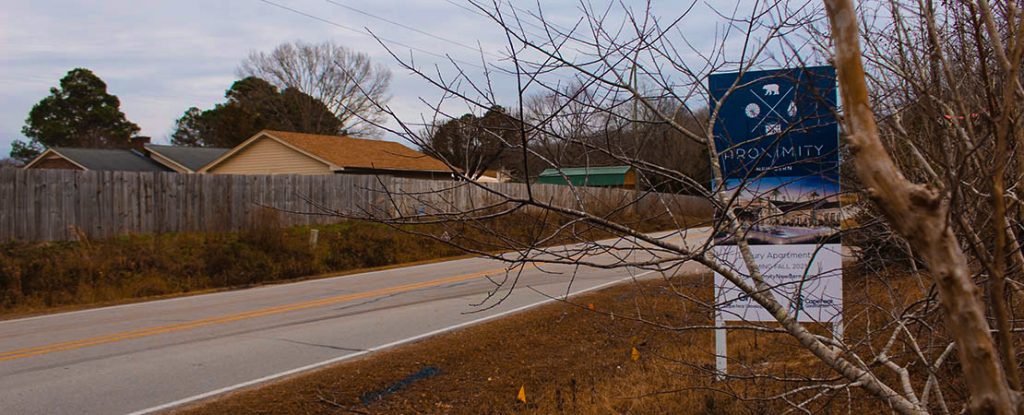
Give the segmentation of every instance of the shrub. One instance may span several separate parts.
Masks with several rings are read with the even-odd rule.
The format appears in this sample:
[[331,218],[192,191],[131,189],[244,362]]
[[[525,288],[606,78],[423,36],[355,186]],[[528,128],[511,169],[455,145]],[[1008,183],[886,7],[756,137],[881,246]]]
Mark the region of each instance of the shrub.
[[[397,228],[381,224],[355,221],[316,227],[320,234],[318,247],[309,246],[310,227],[281,228],[275,211],[260,212],[259,226],[235,233],[190,233],[126,236],[100,241],[29,244],[25,243],[0,244],[0,313],[82,304],[92,304],[218,288],[237,287],[292,279],[318,274],[412,262],[461,255],[462,251],[437,239],[413,234],[440,235],[446,232],[460,245],[484,251],[495,251],[513,240],[525,244],[562,223],[557,217],[520,214],[490,219],[485,223],[468,222]],[[588,238],[610,237],[585,225],[575,225],[571,230],[547,242],[553,244],[572,243]],[[503,235],[494,235],[487,229],[504,229]]]

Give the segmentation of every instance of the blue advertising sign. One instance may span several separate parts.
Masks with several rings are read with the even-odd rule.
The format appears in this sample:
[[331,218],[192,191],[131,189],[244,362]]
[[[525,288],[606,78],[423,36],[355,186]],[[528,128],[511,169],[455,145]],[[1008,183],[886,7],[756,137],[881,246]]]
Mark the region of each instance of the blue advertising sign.
[[[836,118],[837,91],[835,70],[831,67],[809,67],[738,73],[713,74],[709,78],[711,108],[720,110],[714,128],[715,144],[724,181],[721,191],[728,195],[732,217],[739,222],[761,274],[772,286],[772,294],[801,321],[829,322],[841,319],[842,301],[840,223],[842,216],[840,205],[838,124]],[[720,275],[716,275],[716,300],[722,320],[771,321],[775,318]],[[744,276],[748,272],[736,246],[736,236],[724,229],[715,235],[714,255],[738,274]]]
[[802,177],[813,176],[838,177],[838,124],[834,115],[837,91],[835,69],[829,66],[763,71],[752,71],[741,74],[733,73],[714,74],[709,77],[712,109],[720,103],[719,113],[714,132],[716,148],[726,178],[740,178],[776,176]]

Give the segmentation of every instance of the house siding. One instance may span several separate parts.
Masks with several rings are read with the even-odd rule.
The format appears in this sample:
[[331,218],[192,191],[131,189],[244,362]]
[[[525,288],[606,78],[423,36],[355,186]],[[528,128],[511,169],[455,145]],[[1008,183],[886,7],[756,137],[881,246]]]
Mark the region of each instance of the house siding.
[[327,165],[310,157],[296,151],[272,139],[261,137],[242,150],[210,169],[207,173],[216,174],[295,174],[318,175],[331,174],[332,172]]
[[32,169],[53,169],[76,170],[82,170],[80,167],[59,156],[51,155],[29,167]]
[[626,189],[632,189],[637,187],[636,174],[634,170],[630,169],[624,177],[624,181],[622,186],[619,187]]

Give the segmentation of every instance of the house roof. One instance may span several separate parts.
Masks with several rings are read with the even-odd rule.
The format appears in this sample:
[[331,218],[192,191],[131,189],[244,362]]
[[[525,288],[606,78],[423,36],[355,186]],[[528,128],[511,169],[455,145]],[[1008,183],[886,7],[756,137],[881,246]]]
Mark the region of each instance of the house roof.
[[328,164],[333,170],[360,169],[407,171],[451,172],[447,165],[436,159],[395,142],[339,136],[321,135],[268,130],[264,130],[218,158],[202,170],[206,171],[237,153],[260,137],[269,137],[313,158]]
[[51,147],[26,166],[27,167],[42,159],[49,153],[54,153],[88,170],[106,171],[168,171],[169,169],[132,150],[114,149],[71,148]]
[[566,178],[574,185],[605,186],[619,186],[625,184],[626,175],[630,170],[631,166],[606,166],[602,167],[585,167],[551,168],[544,170],[537,179],[537,183],[544,184],[566,184]]
[[188,147],[148,144],[144,147],[151,152],[156,153],[191,171],[196,171],[231,150],[227,148]]
[[570,167],[558,169],[556,168],[550,168],[543,171],[540,175],[541,177],[550,176],[559,176],[563,175],[567,176],[590,175],[619,174],[625,174],[632,168],[629,166],[593,166],[591,167]]

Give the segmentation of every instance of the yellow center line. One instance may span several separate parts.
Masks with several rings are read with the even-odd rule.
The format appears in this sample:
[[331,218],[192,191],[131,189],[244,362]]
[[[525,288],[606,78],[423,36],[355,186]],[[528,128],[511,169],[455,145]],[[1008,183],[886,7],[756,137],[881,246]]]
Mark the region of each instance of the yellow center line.
[[111,334],[79,340],[27,348],[0,353],[0,361],[7,361],[75,349],[179,331],[259,317],[362,299],[399,293],[480,278],[492,273],[505,272],[504,267],[485,271],[390,287],[374,290],[266,308],[221,316],[212,317],[179,323]]

